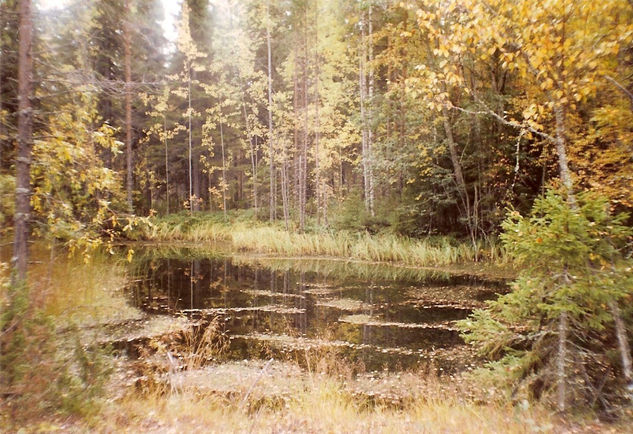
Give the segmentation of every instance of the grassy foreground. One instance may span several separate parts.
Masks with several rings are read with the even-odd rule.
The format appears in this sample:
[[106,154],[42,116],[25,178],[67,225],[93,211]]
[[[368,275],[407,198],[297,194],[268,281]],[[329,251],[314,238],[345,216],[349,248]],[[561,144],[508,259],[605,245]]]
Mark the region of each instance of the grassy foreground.
[[144,227],[138,236],[147,240],[166,242],[173,241],[182,241],[198,243],[225,241],[230,243],[234,250],[297,256],[318,256],[337,257],[369,261],[390,262],[413,266],[439,266],[470,262],[483,259],[498,261],[503,257],[500,245],[479,243],[476,248],[470,243],[462,242],[446,237],[429,237],[425,239],[413,239],[389,233],[371,234],[365,231],[337,231],[326,228],[317,228],[302,233],[295,231],[286,231],[280,223],[276,224],[264,223],[234,215],[226,221],[221,214],[205,214],[200,213],[192,216],[180,214],[154,219],[151,226]]
[[117,429],[128,429],[134,425],[137,429],[174,432],[388,432],[439,432],[472,433],[492,432],[521,433],[552,430],[561,422],[545,413],[533,410],[520,411],[509,407],[461,405],[449,402],[436,400],[415,403],[403,410],[384,408],[363,409],[336,391],[336,385],[326,384],[307,391],[282,410],[262,409],[258,411],[250,411],[238,402],[228,402],[221,398],[190,393],[177,394],[168,396],[132,397],[105,411],[103,416],[109,421],[108,425]]

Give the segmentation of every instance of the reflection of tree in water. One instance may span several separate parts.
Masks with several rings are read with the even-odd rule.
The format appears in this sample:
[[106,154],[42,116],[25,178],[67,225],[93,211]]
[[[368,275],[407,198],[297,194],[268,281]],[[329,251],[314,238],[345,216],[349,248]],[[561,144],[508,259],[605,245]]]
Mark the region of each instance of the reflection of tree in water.
[[[225,331],[235,337],[229,357],[249,358],[289,354],[299,350],[292,347],[298,338],[307,339],[319,348],[329,342],[343,343],[347,356],[362,363],[380,368],[407,353],[411,362],[419,363],[418,351],[434,348],[457,348],[462,341],[448,324],[467,315],[469,308],[459,306],[472,295],[457,297],[467,279],[460,277],[450,280],[438,277],[420,281],[406,281],[398,274],[398,280],[382,280],[373,275],[368,278],[355,278],[347,274],[340,276],[330,271],[323,273],[312,269],[263,267],[256,262],[234,261],[230,257],[208,258],[189,255],[182,260],[172,256],[162,260],[155,256],[136,267],[138,277],[133,294],[134,302],[148,312],[175,313],[180,311],[197,318],[219,317]],[[452,303],[429,304],[426,299],[444,293],[446,298],[455,298]],[[494,293],[489,286],[478,284],[489,293]],[[469,291],[478,291],[478,285],[470,285]],[[355,321],[344,321],[351,315]]]
[[[367,313],[369,317],[373,317],[373,283],[370,283],[365,291],[365,304],[367,307]],[[370,325],[364,324],[362,329],[363,333],[362,342],[366,344],[371,344],[372,342],[371,338],[372,330]]]

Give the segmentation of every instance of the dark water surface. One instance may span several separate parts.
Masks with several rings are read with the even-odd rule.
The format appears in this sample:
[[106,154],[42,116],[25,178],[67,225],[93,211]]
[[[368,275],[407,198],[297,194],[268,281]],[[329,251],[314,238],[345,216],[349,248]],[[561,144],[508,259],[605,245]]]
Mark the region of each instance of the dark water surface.
[[283,260],[228,256],[198,250],[145,248],[137,253],[133,269],[135,278],[131,296],[135,305],[147,312],[160,315],[185,315],[195,318],[219,317],[223,330],[231,339],[226,358],[234,359],[301,357],[307,351],[335,352],[337,356],[370,370],[386,369],[397,370],[430,363],[445,370],[460,369],[470,363],[470,353],[455,328],[454,321],[466,318],[471,310],[505,289],[503,283],[487,282],[470,276],[381,265],[352,263],[332,260]]

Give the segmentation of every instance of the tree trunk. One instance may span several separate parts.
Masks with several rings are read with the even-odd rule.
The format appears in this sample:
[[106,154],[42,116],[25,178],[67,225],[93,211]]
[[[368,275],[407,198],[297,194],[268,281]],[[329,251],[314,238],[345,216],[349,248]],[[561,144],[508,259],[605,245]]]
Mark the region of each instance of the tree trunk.
[[372,9],[372,0],[370,0],[368,7],[368,36],[367,41],[369,57],[368,60],[368,73],[369,77],[368,94],[368,109],[366,109],[368,117],[367,121],[367,144],[368,176],[368,196],[369,210],[371,215],[375,217],[374,200],[375,193],[374,188],[373,159],[372,151],[373,143],[373,107],[374,85],[373,50],[373,32]]
[[187,67],[188,75],[187,79],[188,83],[188,167],[189,189],[189,208],[190,212],[193,212],[194,208],[193,192],[192,163],[192,115],[191,92],[191,66]]
[[627,386],[631,386],[633,383],[633,364],[631,358],[631,352],[628,340],[625,323],[622,319],[618,305],[615,301],[611,300],[609,303],[609,307],[612,313],[614,319],[616,335],[618,342],[618,346],[621,356],[622,368],[625,380],[627,382]]
[[295,51],[294,61],[293,84],[293,109],[294,113],[293,126],[293,136],[294,176],[293,191],[294,205],[295,209],[299,209],[300,197],[300,174],[299,157],[300,153],[299,136],[299,87],[298,70],[299,66],[298,61],[298,51]]
[[227,215],[227,201],[226,192],[227,188],[226,173],[225,149],[223,129],[223,123],[221,120],[220,125],[221,146],[222,162],[222,185],[223,207],[223,213],[226,221]]
[[452,129],[449,118],[449,112],[446,105],[443,105],[442,109],[443,119],[443,124],[447,140],[450,155],[459,194],[465,210],[465,215],[470,238],[473,245],[473,249],[477,252],[477,246],[476,241],[477,235],[476,231],[477,229],[473,221],[473,216],[471,210],[470,201],[457,149],[457,145],[454,138]]
[[569,200],[575,204],[575,200],[573,192],[573,182],[568,164],[568,160],[566,150],[566,139],[565,116],[565,110],[559,103],[555,107],[556,133],[556,141],[555,145],[559,164],[559,171],[562,183],[567,191]]
[[366,78],[365,65],[366,61],[365,24],[365,17],[361,6],[360,13],[360,22],[361,32],[359,44],[359,95],[361,126],[361,152],[363,175],[363,187],[365,208],[368,212],[370,210],[369,191],[369,167],[367,143],[368,143],[366,109],[365,105],[366,95]]
[[31,103],[32,89],[32,27],[31,0],[20,0],[20,12],[18,62],[18,144],[16,164],[16,207],[14,217],[14,241],[12,262],[14,267],[13,283],[26,280],[28,256],[28,245],[31,189],[30,184],[30,168],[33,139],[32,129],[33,121],[33,115]]
[[[209,211],[213,211],[213,196],[211,192],[212,180],[212,171],[208,169],[207,171],[206,184],[206,188],[207,198],[209,206]],[[212,156],[212,152],[210,150],[209,155],[209,160],[210,162]]]
[[274,155],[273,138],[274,134],[273,129],[272,106],[272,60],[271,43],[270,20],[270,0],[267,0],[266,7],[266,17],[267,21],[266,28],[267,50],[268,72],[268,116],[269,138],[268,136],[269,146],[270,172],[270,196],[269,200],[270,214],[270,220],[271,222],[276,219],[276,196],[275,192],[276,188],[275,173]]
[[464,179],[460,161],[450,123],[448,110],[445,105],[442,109],[443,115],[443,124],[447,138],[448,145],[452,164],[453,165],[454,173],[458,188],[461,194],[466,194],[466,184]]
[[124,29],[125,73],[125,106],[126,128],[126,189],[127,203],[129,211],[134,212],[132,195],[133,185],[132,152],[132,106],[131,83],[132,79],[131,74],[131,21],[132,17],[130,3],[131,0],[126,0],[125,6],[126,10]]
[[253,142],[253,138],[251,135],[250,125],[247,114],[245,102],[243,100],[242,104],[247,136],[247,138],[250,144],[250,154],[252,170],[253,207],[254,207],[255,214],[257,217],[258,209],[258,204],[257,181],[257,168],[256,155],[257,149]]
[[281,175],[281,179],[282,185],[281,184],[282,200],[283,210],[285,229],[289,231],[289,217],[288,180],[288,174],[286,149],[284,144],[283,154]]
[[164,114],[163,119],[163,136],[165,152],[165,162],[166,184],[166,193],[165,191],[166,199],[166,210],[168,215],[170,213],[169,192],[169,162],[168,155],[167,138],[166,117]]
[[201,195],[200,162],[199,147],[197,146],[192,148],[193,170],[193,190],[192,209],[195,211],[199,211],[202,197]]
[[567,340],[568,330],[568,316],[567,312],[562,312],[559,317],[558,330],[558,343],[557,366],[557,404],[559,411],[564,412],[566,409],[567,398],[566,375]]
[[318,26],[318,2],[316,2],[315,21],[315,74],[315,147],[314,151],[315,167],[315,192],[316,198],[317,224],[320,225],[323,199],[323,195],[321,183],[321,172],[319,156],[320,125],[319,112],[320,99],[319,90],[319,76],[320,70],[318,46],[319,41]]
[[[555,107],[556,133],[556,141],[555,146],[559,164],[559,173],[564,186],[568,195],[568,201],[572,209],[578,209],[573,190],[573,183],[568,165],[566,150],[565,110],[559,103]],[[568,325],[568,313],[564,311],[559,314],[559,321],[557,373],[558,392],[557,403],[560,412],[565,412],[567,400],[566,393],[566,364]],[[570,281],[566,271],[565,270],[564,279],[566,284]]]
[[[398,129],[398,142],[401,149],[404,149],[406,145],[407,126],[406,121],[406,82],[408,75],[408,65],[406,60],[409,57],[406,44],[402,44],[398,54],[402,62],[402,66],[400,80],[399,116],[399,120],[394,120],[394,127]],[[403,27],[406,33],[408,30],[408,13],[404,19]],[[402,194],[405,188],[401,188],[401,196]],[[403,176],[401,176],[400,179],[402,184]]]
[[307,66],[308,58],[307,23],[307,10],[306,8],[304,20],[304,33],[303,56],[302,68],[303,80],[303,105],[304,123],[303,140],[300,161],[300,230],[303,231],[305,227],[306,206],[307,198],[307,154],[309,134],[308,125],[308,77]]

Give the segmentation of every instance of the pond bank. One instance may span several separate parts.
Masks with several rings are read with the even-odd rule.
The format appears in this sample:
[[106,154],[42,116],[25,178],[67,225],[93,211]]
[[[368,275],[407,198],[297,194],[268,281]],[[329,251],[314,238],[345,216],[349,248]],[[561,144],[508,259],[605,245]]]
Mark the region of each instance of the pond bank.
[[248,221],[238,220],[226,222],[217,214],[196,214],[192,216],[179,215],[153,219],[149,225],[144,226],[129,236],[135,239],[162,242],[182,241],[196,243],[205,243],[221,241],[228,243],[232,250],[294,256],[292,257],[317,256],[395,263],[411,266],[441,266],[481,261],[495,263],[503,263],[502,248],[495,241],[481,242],[475,247],[469,242],[462,242],[449,237],[440,236],[415,239],[389,233],[376,234],[339,230],[324,227],[308,232],[287,231],[278,223],[272,224],[252,220]]

